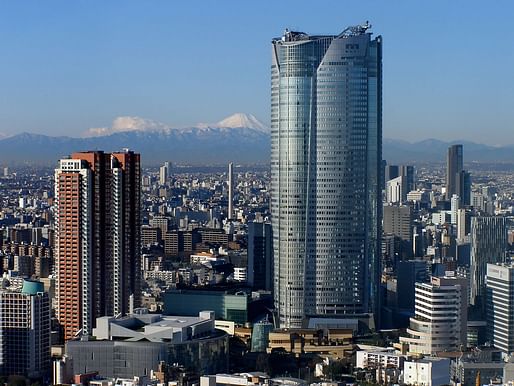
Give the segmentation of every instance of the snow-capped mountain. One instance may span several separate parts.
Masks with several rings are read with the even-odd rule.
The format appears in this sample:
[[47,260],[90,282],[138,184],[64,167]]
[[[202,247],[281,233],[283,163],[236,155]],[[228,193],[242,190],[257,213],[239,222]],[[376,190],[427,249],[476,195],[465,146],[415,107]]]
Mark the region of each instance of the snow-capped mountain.
[[244,163],[268,163],[270,154],[270,135],[266,127],[253,116],[248,114],[236,114],[221,121],[223,124],[200,125],[186,128],[174,128],[164,123],[138,117],[117,117],[110,127],[88,129],[82,138],[58,137],[24,133],[0,140],[0,153],[4,162],[36,162],[50,164],[55,164],[59,158],[65,157],[76,151],[97,149],[111,151],[129,148],[141,153],[143,162],[147,164],[156,164],[166,160],[196,164],[218,164],[233,161]]
[[237,129],[252,129],[266,133],[270,132],[269,128],[262,123],[253,114],[236,113],[216,123],[200,123],[192,127],[177,127],[161,122],[150,119],[143,118],[135,116],[121,116],[114,119],[112,123],[111,127],[93,128],[88,129],[83,133],[83,137],[93,137],[104,136],[124,132],[141,131],[150,132],[163,131],[168,132],[172,131],[183,132],[190,132],[195,129],[201,129],[201,131],[214,128]]
[[109,135],[121,132],[134,131],[153,131],[166,130],[170,128],[170,126],[160,122],[139,117],[125,116],[120,116],[113,120],[111,127],[93,128],[88,129],[83,133],[83,137],[92,137]]
[[216,125],[217,127],[228,128],[249,128],[268,133],[270,132],[270,129],[261,122],[254,116],[251,114],[240,113],[236,113],[220,121]]
[[[175,128],[165,123],[138,117],[117,117],[110,127],[89,129],[86,137],[79,138],[65,137],[56,137],[34,134],[24,133],[0,139],[0,163],[20,162],[44,163],[48,165],[55,165],[57,160],[76,151],[95,150],[115,151],[124,148],[129,148],[141,153],[143,164],[154,165],[164,161],[195,164],[219,164],[231,161],[242,163],[270,163],[270,130],[252,115],[238,113],[213,124],[201,124],[185,128]],[[514,145],[491,146],[464,141],[445,142],[433,139],[429,139],[414,143],[400,140],[383,138],[383,158],[390,164],[398,163],[441,162],[445,160],[447,147],[451,144],[464,143],[466,162],[478,161],[483,162],[514,162]]]

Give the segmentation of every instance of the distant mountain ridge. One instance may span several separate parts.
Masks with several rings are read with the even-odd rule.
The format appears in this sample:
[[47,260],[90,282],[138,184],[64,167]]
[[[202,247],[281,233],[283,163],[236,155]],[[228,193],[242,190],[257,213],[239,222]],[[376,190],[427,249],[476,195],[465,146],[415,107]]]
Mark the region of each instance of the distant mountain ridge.
[[464,153],[464,162],[514,162],[514,145],[495,146],[480,144],[467,140],[445,141],[434,139],[427,139],[412,143],[403,140],[383,138],[383,158],[390,163],[407,163],[430,162],[446,162],[446,157],[448,146],[455,144],[462,144]]
[[[162,131],[160,132],[181,131],[187,130],[188,128],[176,127],[157,121],[134,116],[120,116],[113,120],[111,127],[91,128],[87,130],[83,133],[83,137],[103,136],[123,132],[140,131],[151,132]],[[216,123],[200,123],[195,126],[189,128],[189,129],[196,128],[200,129],[215,128],[246,128],[269,133],[270,129],[251,114],[240,113],[236,113]]]
[[88,130],[82,138],[62,136],[55,137],[38,134],[23,133],[0,140],[0,163],[27,163],[56,164],[57,160],[77,151],[92,150],[113,151],[128,148],[141,153],[143,162],[148,165],[160,163],[166,160],[194,164],[218,164],[233,161],[241,163],[260,163],[269,162],[270,152],[270,138],[269,129],[252,115],[237,113],[215,124],[199,124],[198,127],[174,128],[159,122],[135,117],[119,117],[115,119],[111,128],[97,128]]
[[[95,150],[115,151],[125,148],[129,148],[141,153],[143,164],[154,165],[166,160],[174,162],[196,165],[221,164],[232,161],[245,164],[257,163],[266,164],[270,162],[270,129],[251,114],[237,113],[214,124],[199,124],[195,127],[177,128],[156,121],[135,117],[119,117],[114,120],[112,127],[89,129],[82,138],[62,136],[55,137],[37,134],[23,133],[5,138],[0,138],[0,163],[35,163],[47,165],[55,165],[58,159],[63,158],[76,151]],[[498,147],[474,143],[469,141],[457,141],[447,142],[434,139],[428,139],[413,143],[402,140],[383,138],[383,157],[389,164],[400,163],[445,162],[447,149],[451,144],[460,143],[464,145],[464,162],[514,162],[514,144]]]

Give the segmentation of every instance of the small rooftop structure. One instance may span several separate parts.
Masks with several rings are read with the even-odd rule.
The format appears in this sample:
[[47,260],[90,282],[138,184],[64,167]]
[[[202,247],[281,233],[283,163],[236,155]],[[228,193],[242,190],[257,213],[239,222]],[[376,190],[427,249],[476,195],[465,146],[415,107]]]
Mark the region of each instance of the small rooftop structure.
[[302,386],[307,385],[307,382],[301,379],[289,377],[270,378],[266,373],[258,372],[250,372],[252,373],[228,374],[220,374],[204,376],[200,377],[200,386],[261,386],[265,385],[274,386]]
[[282,37],[273,39],[272,42],[275,43],[288,43],[315,40],[322,38],[330,37],[345,38],[349,37],[362,35],[366,33],[371,28],[371,24],[367,21],[363,24],[353,26],[349,26],[343,30],[340,34],[336,36],[326,35],[310,35],[306,33],[298,31],[293,31],[286,28]]
[[150,342],[162,342],[181,343],[197,339],[210,337],[216,335],[214,311],[201,311],[197,317],[177,316],[164,316],[160,314],[136,313],[130,315],[119,319],[107,316],[97,318],[96,322],[97,326],[93,331],[93,335],[99,340],[149,341]]

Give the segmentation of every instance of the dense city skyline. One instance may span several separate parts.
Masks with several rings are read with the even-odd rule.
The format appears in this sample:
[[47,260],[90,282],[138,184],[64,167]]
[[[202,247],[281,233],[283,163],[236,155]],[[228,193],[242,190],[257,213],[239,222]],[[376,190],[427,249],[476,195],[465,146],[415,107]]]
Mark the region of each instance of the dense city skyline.
[[449,140],[462,139],[491,144],[514,143],[512,128],[513,117],[509,104],[514,98],[513,79],[502,74],[514,63],[514,53],[506,48],[513,33],[504,17],[513,9],[510,2],[479,3],[439,2],[422,3],[348,2],[325,1],[318,9],[331,9],[331,12],[304,12],[307,3],[288,2],[270,5],[257,3],[225,2],[215,7],[206,2],[196,5],[155,2],[150,5],[133,1],[104,4],[99,2],[55,2],[56,6],[33,1],[23,2],[5,2],[0,5],[0,33],[3,38],[3,59],[0,70],[4,75],[0,92],[0,133],[11,135],[22,132],[78,136],[90,128],[109,127],[118,116],[135,116],[162,122],[173,127],[189,126],[201,122],[215,122],[237,111],[251,113],[269,125],[269,78],[267,58],[269,36],[279,36],[285,28],[313,31],[321,34],[334,31],[341,26],[369,21],[386,39],[387,54],[384,58],[384,137],[411,140],[430,138]]
[[[57,8],[32,0],[3,6],[0,0],[0,36],[6,37],[0,71],[4,76],[0,97],[0,385],[157,386],[295,386],[384,385],[427,386],[514,385],[514,141],[510,103],[514,98],[514,82],[506,73],[514,56],[507,46],[512,31],[499,19],[508,8],[436,0],[428,4],[334,1],[264,4],[235,1],[190,3],[124,1],[98,2],[56,0]],[[2,135],[2,125],[13,125],[36,134]],[[111,116],[112,126],[102,124]]]

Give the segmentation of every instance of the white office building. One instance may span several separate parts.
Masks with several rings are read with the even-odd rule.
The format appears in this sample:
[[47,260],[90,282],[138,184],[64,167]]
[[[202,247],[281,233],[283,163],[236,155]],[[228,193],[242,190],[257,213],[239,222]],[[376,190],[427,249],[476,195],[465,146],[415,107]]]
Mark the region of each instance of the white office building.
[[415,283],[415,316],[410,318],[410,326],[407,330],[409,337],[400,337],[400,342],[409,344],[409,353],[430,355],[446,351],[459,351],[461,347],[466,347],[467,339],[467,280],[453,276],[443,278],[431,277],[431,283]]
[[400,369],[403,367],[403,363],[405,359],[405,356],[397,354],[395,348],[387,348],[380,350],[361,350],[356,352],[356,368],[360,368],[364,369],[371,368],[396,368]]
[[405,184],[404,177],[400,176],[390,180],[386,182],[386,200],[388,204],[395,203],[401,203],[402,201]]
[[166,184],[169,172],[168,171],[169,165],[168,167],[167,163],[165,164],[159,168],[159,183],[160,185],[164,185]]
[[434,357],[430,358],[426,358],[415,361],[406,361],[404,364],[404,383],[408,385],[425,386],[435,386],[446,385],[450,383],[450,359],[446,358],[437,358]]
[[234,274],[233,272],[234,281],[241,282],[246,282],[247,280],[247,268],[245,267],[234,267]]
[[458,220],[458,211],[460,208],[460,203],[461,201],[459,196],[455,194],[451,197],[451,224],[456,225]]

